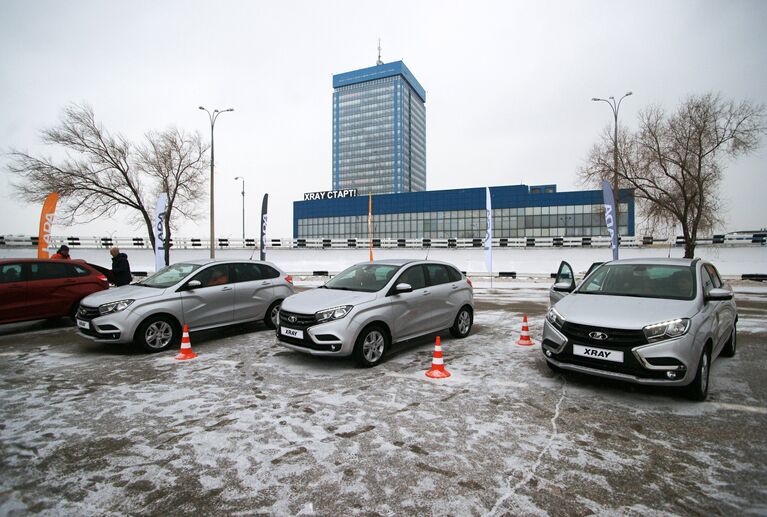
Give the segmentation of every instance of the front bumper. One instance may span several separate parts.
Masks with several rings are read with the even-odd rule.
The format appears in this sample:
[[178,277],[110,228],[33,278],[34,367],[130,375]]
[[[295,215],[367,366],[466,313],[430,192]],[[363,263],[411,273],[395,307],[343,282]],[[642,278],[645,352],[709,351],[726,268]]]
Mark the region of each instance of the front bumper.
[[[280,345],[293,350],[317,356],[348,356],[352,354],[356,337],[357,327],[353,322],[351,313],[344,318],[324,323],[313,323],[306,325],[294,324],[284,321],[282,311],[276,329],[276,335]],[[283,335],[282,327],[301,331],[304,336],[300,339]]]
[[[542,347],[545,359],[551,364],[565,370],[645,385],[681,386],[689,384],[694,378],[700,351],[696,353],[694,345],[694,337],[691,332],[681,337],[650,344],[645,342],[603,343],[594,343],[566,334],[553,326],[546,320],[544,324]],[[623,351],[623,361],[617,363],[591,357],[584,357],[574,354],[573,344],[607,350]],[[605,329],[605,333],[610,334],[610,330]]]
[[[89,308],[90,310],[85,313],[78,311],[76,318],[76,323],[78,327],[78,334],[83,337],[99,343],[116,343],[125,344],[130,343],[134,331],[137,324],[136,318],[131,313],[123,311],[102,316],[93,317],[93,308]],[[80,323],[82,321],[87,322],[88,328],[83,328]]]

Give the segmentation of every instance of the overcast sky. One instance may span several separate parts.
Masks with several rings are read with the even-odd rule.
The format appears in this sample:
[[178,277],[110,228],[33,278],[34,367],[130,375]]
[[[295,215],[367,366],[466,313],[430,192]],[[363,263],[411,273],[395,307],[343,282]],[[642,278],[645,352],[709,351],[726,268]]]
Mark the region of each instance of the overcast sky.
[[[108,130],[138,140],[148,130],[174,125],[209,136],[207,117],[196,106],[236,109],[220,117],[216,125],[216,217],[218,237],[241,235],[241,202],[238,175],[246,177],[247,233],[255,236],[262,194],[270,193],[270,237],[292,237],[292,203],[305,192],[331,189],[332,74],[375,65],[378,37],[382,37],[383,61],[403,60],[427,91],[427,182],[429,190],[491,185],[556,183],[561,192],[581,188],[576,173],[602,129],[613,121],[609,106],[589,99],[634,92],[621,106],[621,122],[635,128],[637,111],[653,102],[673,110],[687,94],[714,91],[734,99],[767,103],[767,1],[447,2],[443,1],[329,2],[52,1],[3,0],[0,5],[0,153],[12,148],[48,152],[39,144],[39,129],[55,124],[66,103],[88,101]],[[767,226],[764,191],[766,142],[759,151],[728,166],[722,186],[727,230],[752,229]],[[5,170],[0,177],[0,234],[36,234],[40,208],[15,201]],[[66,228],[55,226],[54,235],[144,235],[144,228],[134,229],[122,218]],[[208,219],[182,225],[180,236],[207,237]]]

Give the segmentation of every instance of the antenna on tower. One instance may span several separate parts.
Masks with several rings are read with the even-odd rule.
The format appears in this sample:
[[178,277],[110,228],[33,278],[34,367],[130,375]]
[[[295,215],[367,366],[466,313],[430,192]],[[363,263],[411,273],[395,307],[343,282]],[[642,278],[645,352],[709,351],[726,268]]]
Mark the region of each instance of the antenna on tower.
[[379,36],[378,43],[378,58],[376,64],[377,65],[382,65],[384,64],[381,59],[381,39]]

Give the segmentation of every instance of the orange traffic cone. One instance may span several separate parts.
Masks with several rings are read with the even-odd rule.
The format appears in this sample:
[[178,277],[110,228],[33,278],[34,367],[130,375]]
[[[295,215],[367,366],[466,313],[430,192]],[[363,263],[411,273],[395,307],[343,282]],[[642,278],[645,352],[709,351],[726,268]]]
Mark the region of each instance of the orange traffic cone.
[[180,352],[175,357],[176,360],[184,360],[193,359],[198,356],[192,351],[190,339],[189,334],[188,325],[184,324]]
[[531,346],[535,344],[531,339],[529,335],[528,321],[526,313],[524,314],[520,339],[516,343],[517,345],[524,346]]
[[431,378],[446,378],[452,375],[445,369],[443,359],[440,336],[436,337],[435,347],[433,355],[433,359],[431,368],[425,375]]

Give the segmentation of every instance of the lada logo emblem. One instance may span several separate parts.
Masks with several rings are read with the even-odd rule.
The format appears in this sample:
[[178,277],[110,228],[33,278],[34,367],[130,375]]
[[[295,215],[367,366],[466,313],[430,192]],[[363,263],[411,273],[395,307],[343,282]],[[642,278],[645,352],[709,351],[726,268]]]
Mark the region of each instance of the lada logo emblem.
[[296,316],[292,316],[292,315],[288,317],[288,321],[291,323],[296,323],[297,319]]
[[591,332],[590,334],[589,332],[589,337],[595,340],[602,341],[608,339],[608,335],[602,332]]

